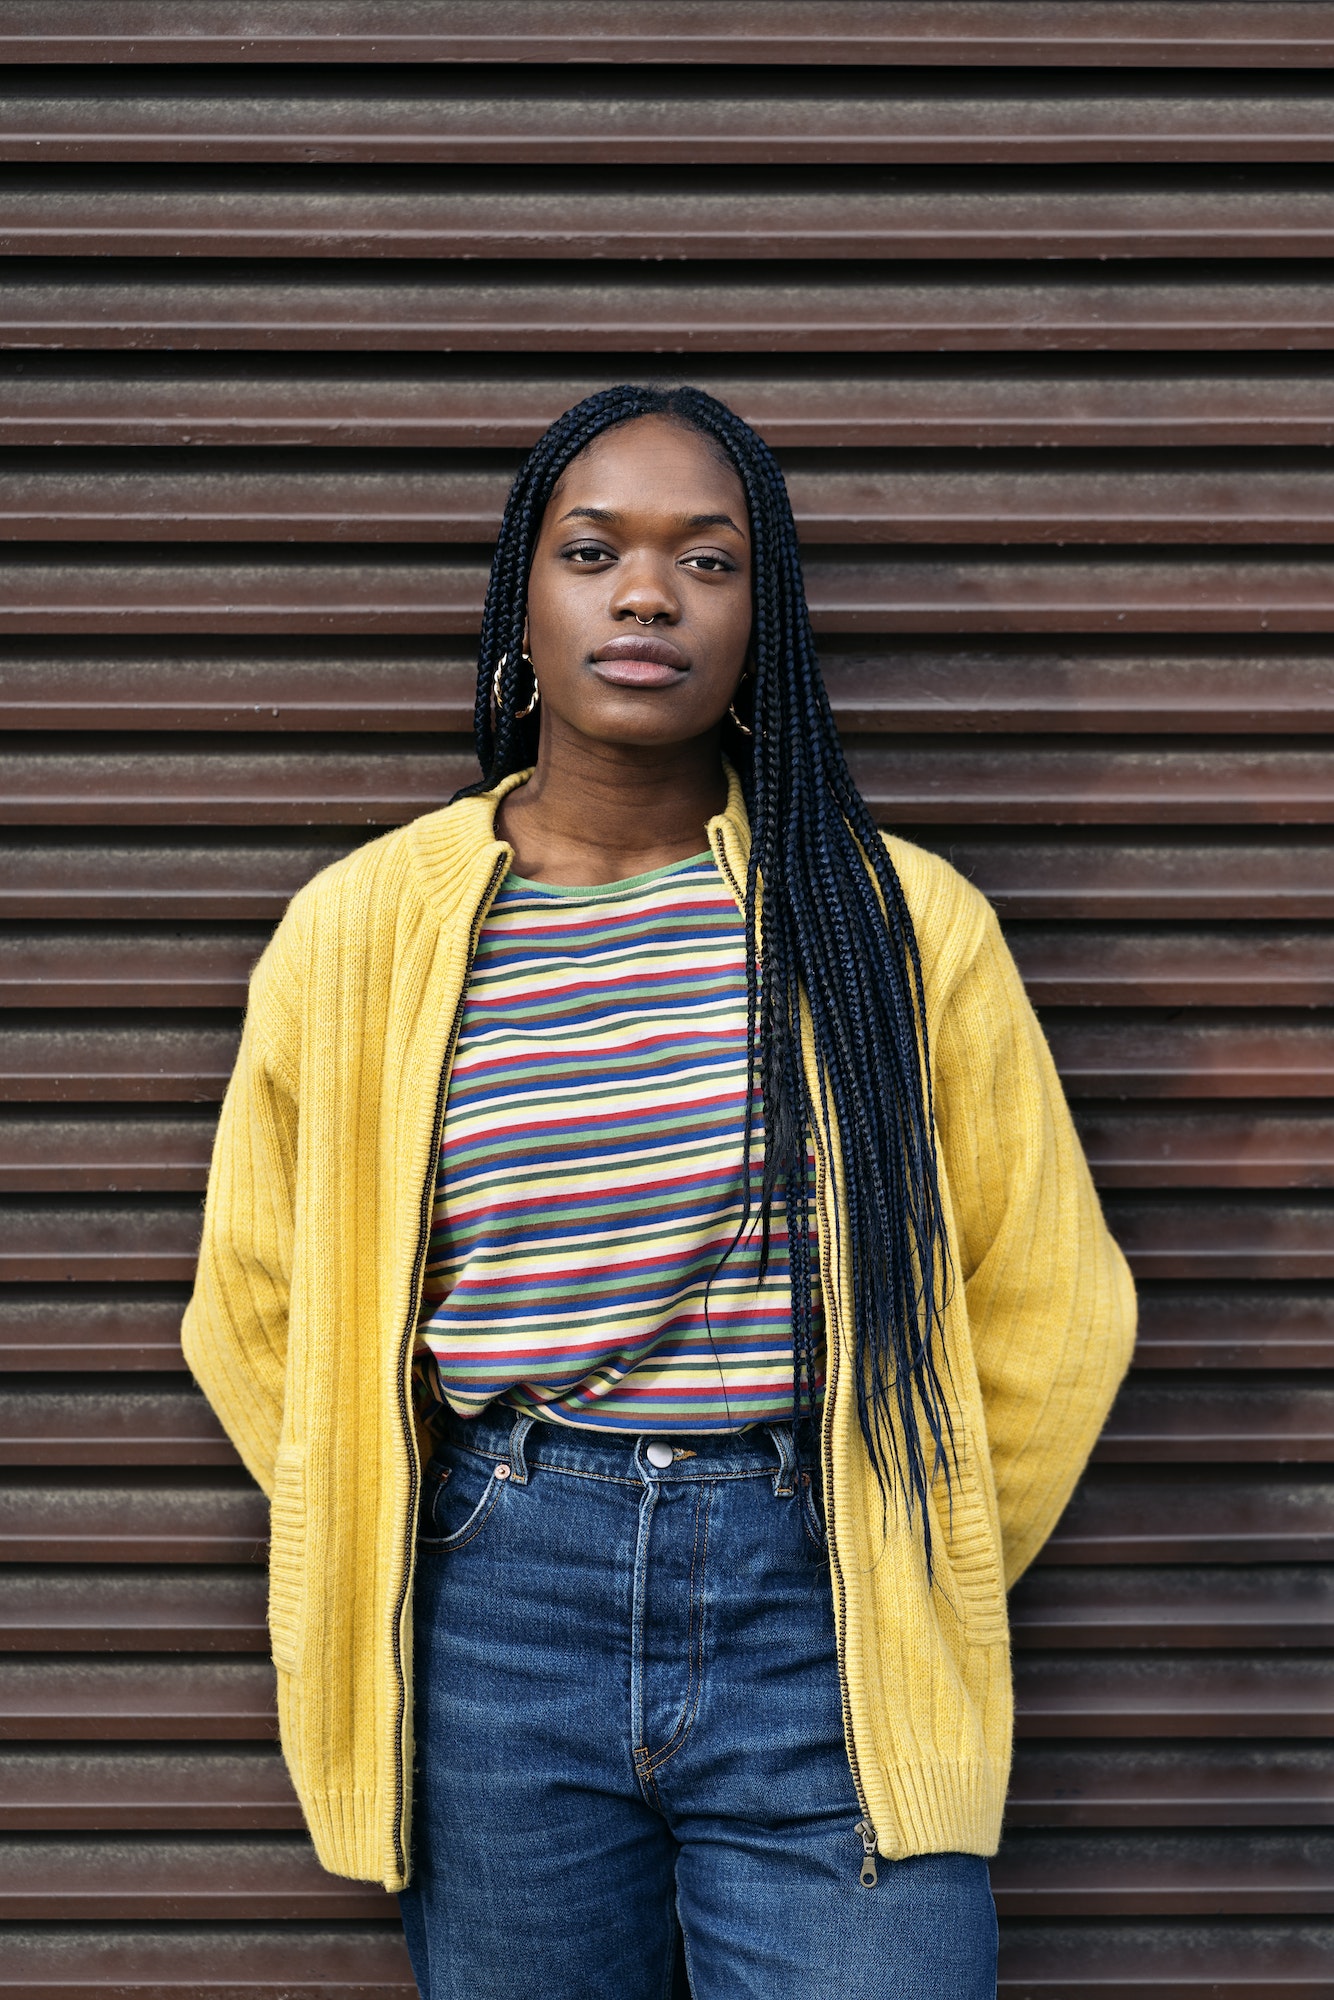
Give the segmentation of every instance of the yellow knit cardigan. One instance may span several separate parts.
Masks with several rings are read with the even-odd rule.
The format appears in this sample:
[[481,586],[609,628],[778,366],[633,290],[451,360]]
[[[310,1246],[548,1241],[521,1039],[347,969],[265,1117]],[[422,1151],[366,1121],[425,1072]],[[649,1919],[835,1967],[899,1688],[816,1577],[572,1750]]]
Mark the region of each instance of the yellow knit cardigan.
[[[240,1055],[224,1103],[211,1170],[197,1280],[182,1332],[188,1363],[271,1505],[270,1623],[283,1749],[320,1858],[332,1872],[403,1887],[411,1863],[413,1530],[420,1469],[409,1396],[409,1371],[445,1092],[475,938],[512,855],[494,834],[497,799],[519,779],[416,820],[327,869],[297,895],[255,970]],[[1103,1422],[1132,1347],[1134,1306],[1128,1271],[1109,1235],[1043,1038],[988,903],[942,860],[894,838],[887,843],[916,926],[924,975],[943,1196],[955,1274],[944,1334],[959,1460],[952,1495],[935,1505],[936,1580],[926,1582],[920,1523],[882,1502],[859,1435],[849,1345],[850,1285],[838,1163],[817,1147],[817,1200],[828,1345],[824,1450],[833,1593],[849,1759],[862,1806],[886,1858],[931,1851],[993,1852],[998,1840],[1010,1757],[1012,1710],[1005,1590],[1032,1560],[1058,1519]],[[726,808],[707,829],[721,871],[734,889],[745,881],[750,830],[734,774]]]

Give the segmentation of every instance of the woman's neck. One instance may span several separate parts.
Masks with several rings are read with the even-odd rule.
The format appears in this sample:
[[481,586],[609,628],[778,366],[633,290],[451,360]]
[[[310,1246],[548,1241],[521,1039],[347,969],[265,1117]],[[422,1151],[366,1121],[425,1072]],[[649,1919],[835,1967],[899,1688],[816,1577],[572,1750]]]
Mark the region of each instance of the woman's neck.
[[530,781],[507,794],[498,813],[497,831],[514,848],[514,871],[527,879],[561,886],[592,886],[624,879],[687,858],[707,847],[706,825],[726,804],[727,781],[716,736],[666,749],[571,740],[560,728],[544,729],[538,762]]

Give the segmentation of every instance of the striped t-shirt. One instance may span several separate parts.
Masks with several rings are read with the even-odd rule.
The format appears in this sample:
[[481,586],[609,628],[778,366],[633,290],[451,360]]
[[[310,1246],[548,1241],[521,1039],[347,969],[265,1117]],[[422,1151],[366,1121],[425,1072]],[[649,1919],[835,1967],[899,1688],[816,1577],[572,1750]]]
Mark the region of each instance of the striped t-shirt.
[[468,987],[447,1102],[419,1336],[419,1378],[466,1416],[498,1396],[518,1410],[569,1424],[625,1431],[727,1430],[786,1417],[792,1402],[790,1283],[785,1215],[776,1201],[767,1274],[760,1280],[759,1194],[762,1130],[752,1138],[752,1223],[730,1252],[743,1218],[746,1067],[745,942],[743,920],[709,853],[610,885],[569,890],[507,876],[483,926]]

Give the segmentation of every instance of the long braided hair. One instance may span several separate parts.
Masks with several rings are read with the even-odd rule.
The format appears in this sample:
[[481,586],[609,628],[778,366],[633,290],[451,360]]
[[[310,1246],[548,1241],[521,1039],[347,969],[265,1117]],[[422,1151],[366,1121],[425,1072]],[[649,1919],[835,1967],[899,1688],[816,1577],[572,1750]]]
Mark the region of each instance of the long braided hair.
[[[818,1364],[812,1296],[810,1144],[841,1150],[852,1280],[858,1416],[863,1437],[885,1501],[897,1487],[911,1514],[920,1506],[928,1573],[933,1563],[927,1488],[938,1471],[951,1481],[953,1434],[936,1339],[948,1280],[948,1255],[936,1166],[922,973],[914,929],[897,874],[844,759],[815,652],[789,496],[778,464],[761,438],[727,406],[699,389],[619,386],[593,394],[560,417],[533,446],[510,491],[491,570],[480,635],[474,734],[485,788],[535,762],[539,721],[515,714],[532,698],[531,675],[522,660],[528,578],[548,499],[569,462],[608,429],[644,416],[664,416],[702,435],[733,465],[745,489],[752,539],[753,735],[728,740],[749,811],[752,843],[745,891],[748,1073],[745,1180],[748,1191],[757,1101],[764,1106],[765,1145],[758,1213],[766,1258],[774,1200],[780,1196],[787,1210],[794,1350],[793,1429],[800,1439],[814,1427]],[[800,1038],[805,1004],[821,1082],[814,1096],[806,1083]],[[759,957],[761,883],[763,964]]]

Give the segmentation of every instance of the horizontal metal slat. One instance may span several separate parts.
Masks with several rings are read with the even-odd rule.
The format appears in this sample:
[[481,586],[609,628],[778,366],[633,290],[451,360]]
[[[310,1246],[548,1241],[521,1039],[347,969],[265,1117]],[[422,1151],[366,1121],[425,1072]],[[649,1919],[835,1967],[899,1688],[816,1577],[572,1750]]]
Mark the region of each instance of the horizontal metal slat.
[[[1334,1116],[1310,1106],[1258,1104],[1235,1109],[1228,1105],[1167,1106],[1134,1101],[1115,1107],[1086,1102],[1074,1104],[1075,1120],[1096,1183],[1105,1188],[1334,1188]],[[164,1134],[164,1160],[176,1158]]]
[[[1139,1297],[1140,1323],[1135,1361],[1139,1369],[1307,1369],[1334,1366],[1334,1292],[1258,1285],[1234,1285],[1209,1288],[1141,1282]],[[9,1285],[0,1290],[0,1372],[178,1372],[184,1368],[178,1337],[188,1287],[118,1283],[111,1287],[64,1285]]]
[[[828,634],[945,633],[996,635],[1027,633],[1311,633],[1334,630],[1334,557],[1320,547],[1281,552],[1156,549],[1151,553],[1078,549],[958,551],[931,545],[898,552],[811,546],[804,573],[814,629]],[[236,544],[230,558],[186,544],[151,554],[72,543],[33,549],[11,544],[0,566],[0,636],[111,633],[337,636],[471,634],[477,627],[486,581],[486,563],[469,553],[367,548]]]
[[[1169,1017],[1099,1007],[1095,1010],[1047,1009],[1042,1023],[1067,1092],[1080,1097],[1249,1098],[1325,1097],[1334,1094],[1334,1017],[1274,1011],[1261,1014],[1175,1012]],[[23,1035],[17,1036],[15,1069],[24,1066]]]
[[185,1190],[202,1192],[206,1180],[217,1116],[216,1107],[143,1110],[136,1106],[121,1106],[114,1114],[63,1107],[47,1116],[22,1111],[0,1110],[0,1191],[70,1193],[85,1190],[131,1193]]
[[[149,835],[58,833],[11,837],[0,849],[0,916],[184,919],[263,919],[271,926],[303,883],[368,837],[364,828],[301,831],[198,833],[162,839]],[[1329,858],[1330,908],[1334,911],[1334,846]]]
[[[1334,1833],[1308,1831],[1279,1833],[1153,1832],[1085,1834],[1028,1831],[1010,1832],[990,1867],[993,1890],[1002,1917],[1217,1915],[1234,1917],[1261,1914],[1334,1912]],[[65,1870],[101,1875],[97,1848],[70,1843],[53,1869],[58,1881]],[[39,1888],[41,1844],[13,1844],[19,1878]],[[172,1848],[162,1845],[163,1867],[170,1881],[176,1856]]]
[[[1264,1383],[1248,1378],[1241,1382],[1173,1381],[1135,1376],[1123,1386],[1094,1453],[1098,1463],[1173,1463],[1262,1461],[1269,1463],[1334,1462],[1334,1389],[1320,1381]],[[72,1424],[72,1411],[67,1404],[49,1418],[53,1429],[62,1422]],[[21,1420],[22,1405],[15,1399],[15,1422]]]
[[268,1740],[277,1734],[273,1669],[267,1660],[212,1658],[165,1659],[127,1656],[114,1658],[0,1655],[0,1738],[23,1740],[216,1740]]
[[184,1286],[120,1285],[110,1288],[65,1284],[51,1287],[8,1285],[0,1287],[0,1373],[130,1371],[181,1372],[185,1366],[180,1346],[180,1325],[189,1290]]
[[0,1652],[86,1652],[259,1653],[268,1656],[269,1640],[266,1618],[266,1577],[261,1569],[81,1567],[6,1567],[0,1570]]
[[[1010,1597],[1014,1643],[1022,1650],[1127,1647],[1327,1647],[1334,1633],[1334,1573],[1325,1565],[1294,1566],[1064,1570],[1048,1568],[1030,1571]],[[267,1653],[266,1582],[262,1569],[15,1567],[0,1572],[0,1651],[120,1651]]]
[[1011,1630],[1015,1646],[1028,1652],[1043,1648],[1328,1647],[1334,1635],[1334,1571],[1317,1565],[1285,1566],[1274,1564],[1255,1568],[1034,1569],[1022,1578],[1010,1597]]
[[1334,1366],[1334,1289],[1251,1285],[1201,1287],[1142,1282],[1139,1289],[1139,1329],[1135,1353],[1137,1367],[1181,1369],[1322,1368]]
[[173,1743],[168,1750],[151,1744],[0,1744],[0,1830],[15,1831],[215,1830],[220,1831],[302,1830],[301,1812],[276,1745],[234,1742],[216,1745]]
[[484,169],[285,168],[279,181],[261,168],[48,168],[43,174],[0,166],[0,254],[23,256],[335,259],[635,260],[1100,259],[1286,259],[1328,256],[1334,245],[1334,194],[1321,179],[1297,169],[1163,172],[1067,168],[1057,176],[992,167],[982,176],[859,168],[855,173],[732,170],[722,184],[713,169],[618,173],[590,204],[580,170],[510,168],[489,177]]
[[[985,741],[917,736],[903,742],[855,740],[847,747],[853,776],[873,810],[903,827],[935,823],[1306,823],[1334,822],[1330,748],[1296,740],[1175,739],[1169,748],[1138,738],[1011,738]],[[183,735],[138,743],[131,737],[110,751],[104,741],[58,736],[0,753],[0,823],[16,826],[89,824],[190,826],[391,825],[436,809],[476,776],[474,753],[459,740],[377,736],[362,739],[307,737],[193,738]],[[38,913],[60,915],[58,902]]]
[[[1071,1564],[1325,1562],[1334,1558],[1334,1482],[1318,1467],[1295,1465],[1279,1471],[1241,1463],[1229,1468],[1098,1466],[1086,1476],[1040,1559],[1042,1567],[1068,1568]],[[44,1476],[35,1468],[11,1472],[0,1485],[0,1560],[16,1563],[249,1564],[264,1560],[269,1517],[265,1498],[240,1474],[224,1470],[128,1470],[110,1467],[84,1475],[76,1468]]]
[[478,769],[472,751],[423,745],[420,739],[375,737],[359,741],[261,738],[232,751],[212,738],[196,743],[182,735],[154,748],[117,745],[112,755],[67,738],[48,747],[33,739],[27,752],[0,753],[0,819],[12,823],[102,821],[257,825],[267,821],[384,824],[401,822],[443,805],[457,788],[474,780]]
[[78,0],[55,25],[40,0],[12,0],[0,36],[0,56],[15,62],[336,62],[666,63],[927,64],[1253,65],[1322,64],[1334,53],[1334,38],[1322,0],[1096,0],[1073,13],[1061,0],[901,0],[891,15],[864,0],[739,0],[724,12],[699,0],[639,0],[632,15],[612,20],[590,0],[455,0],[445,15],[420,0],[393,0],[370,14],[355,0],[316,5],[314,0],[242,0],[238,6],[198,0],[166,12],[152,0],[120,0],[112,14],[92,0]]
[[220,1021],[207,1015],[174,1024],[149,1016],[74,1021],[47,1013],[30,1021],[8,1022],[0,1042],[0,1101],[71,1101],[106,1100],[219,1102],[234,1065],[240,1030],[233,1018]]
[[[846,733],[1088,733],[1334,734],[1334,671],[1327,642],[1218,640],[1212,648],[1103,640],[961,644],[948,641],[899,642],[884,648],[830,636],[822,646],[822,669],[836,719]],[[154,644],[112,637],[80,644],[54,639],[9,639],[0,653],[0,722],[11,728],[170,732],[216,730],[280,733],[427,730],[472,736],[477,651],[465,640],[222,640],[165,638]]]
[[[1272,1010],[1259,1017],[1228,1012],[1158,1016],[1099,1007],[1095,1010],[1048,1009],[1043,1025],[1068,1093],[1085,1098],[1278,1098],[1334,1096],[1334,1020]],[[50,1010],[9,1020],[0,1046],[0,1102],[108,1101],[217,1102],[235,1061],[240,1029],[234,1018],[207,1013],[176,1016],[131,1011],[73,1016]]]
[[[92,1465],[204,1467],[237,1464],[236,1454],[200,1393],[178,1375],[158,1381],[132,1372],[124,1375],[15,1379],[0,1388],[0,1459],[11,1466]],[[1160,1379],[1133,1380],[1123,1388],[1095,1453],[1098,1464],[1224,1462],[1334,1462],[1334,1389],[1310,1383],[1166,1383]]]
[[[319,1864],[307,1836],[215,1834],[164,1839],[145,1835],[72,1838],[53,1835],[0,1835],[0,1920],[61,1922],[94,1919],[227,1919],[249,1922],[362,1918],[388,1921],[397,1917],[397,1903],[381,1888],[328,1874]],[[1290,1880],[1295,1876],[1295,1855],[1286,1868]],[[1279,1907],[1253,1900],[1254,1908]]]
[[1329,1952],[1334,1949],[1334,1926],[1311,1921],[1268,1919],[1206,1921],[1179,1919],[1159,1922],[1010,1924],[1001,1945],[998,2000],[1075,2000],[1090,1990],[1102,2000],[1156,2000],[1169,1992],[1174,2000],[1275,2000],[1324,2000]]
[[1294,1466],[1280,1472],[1241,1463],[1212,1470],[1201,1466],[1133,1468],[1099,1465],[1086,1474],[1038,1560],[1043,1567],[1083,1564],[1324,1562],[1334,1556],[1334,1485],[1323,1470]]
[[244,1565],[262,1563],[267,1557],[268,1503],[248,1478],[222,1469],[203,1474],[148,1470],[129,1473],[111,1467],[86,1476],[75,1468],[42,1477],[34,1471],[12,1472],[0,1481],[0,1561],[28,1564],[155,1563]]
[[1334,1730],[1334,1658],[1293,1654],[1109,1653],[1082,1652],[1070,1655],[1019,1654],[1015,1664],[1016,1733],[1028,1737],[1329,1736]]
[[[235,1008],[244,1004],[249,976],[271,932],[262,926],[75,926],[28,924],[0,928],[0,1007],[130,1007]],[[1306,998],[1312,981],[1321,981],[1323,968],[1317,949],[1303,976],[1300,951],[1290,952],[1289,982],[1297,1000]]]
[[108,1925],[6,1925],[0,1935],[0,1994],[19,2000],[87,2000],[91,1994],[119,1993],[137,2000],[195,2000],[211,1990],[222,2000],[418,2000],[400,1922],[318,1925],[305,1923],[261,1924],[170,1923],[159,1928],[129,1923]]
[[1222,354],[1278,349],[1328,349],[1334,330],[1334,282],[1313,268],[1253,271],[1234,264],[1197,264],[1169,277],[1153,266],[1071,266],[1015,274],[1007,268],[964,279],[915,263],[884,263],[879,269],[822,270],[801,286],[743,263],[723,277],[705,266],[671,271],[600,262],[596,272],[452,263],[410,272],[403,267],[209,265],[184,270],[167,258],[134,263],[123,255],[113,266],[31,260],[7,274],[0,295],[0,345],[39,348],[345,350],[631,353],[872,353],[925,351],[1205,351]]
[[[307,1838],[233,1835],[162,1838],[142,1834],[129,1837],[7,1836],[0,1839],[0,1917],[11,1920],[232,1918],[246,1920],[388,1917],[396,1908],[382,1889],[330,1876],[320,1868]],[[1163,1833],[1081,1835],[1033,1831],[1011,1834],[990,1867],[993,1889],[1001,1916],[1034,1916],[1315,1913],[1334,1909],[1334,1891],[1329,1884],[1333,1835],[1308,1832],[1275,1834]]]
[[[1313,357],[1126,361],[1053,355],[1040,365],[1008,360],[969,370],[943,359],[906,357],[878,362],[849,357],[834,371],[814,357],[806,367],[753,362],[722,367],[691,362],[690,379],[732,405],[776,447],[1077,446],[1325,445],[1334,442],[1334,375]],[[150,370],[133,354],[10,355],[0,358],[0,445],[255,446],[527,448],[561,412],[608,382],[621,363],[579,372],[529,356],[503,368],[471,356],[360,357],[343,362],[307,355],[284,357],[257,352],[243,358],[163,354]],[[632,379],[644,370],[631,355],[622,368]]]
[[[1132,836],[1099,829],[989,833],[979,828],[953,829],[927,823],[914,828],[914,839],[945,855],[993,900],[1005,921],[1058,919],[1252,921],[1261,907],[1269,918],[1297,922],[1334,918],[1334,841],[1326,831],[1288,827],[1282,841],[1259,834],[1247,839],[1219,830],[1160,829]],[[275,829],[250,832],[204,829],[157,834],[128,830],[8,832],[0,845],[0,917],[11,920],[276,921],[293,893],[311,876],[369,836],[364,829]]]
[[[985,543],[990,545],[1321,544],[1334,540],[1334,471],[1315,452],[1294,453],[1277,465],[1269,453],[1120,454],[993,452],[983,458],[951,452],[786,452],[785,472],[799,531],[807,544]],[[0,537],[24,541],[195,542],[468,543],[493,542],[516,466],[477,454],[402,452],[368,465],[365,452],[91,451],[72,448],[53,454],[15,453],[0,460]],[[1319,685],[1328,710],[1329,668]]]
[[[1076,1122],[1096,1181],[1104,1188],[1334,1188],[1334,1113],[1299,1106],[1163,1106],[1150,1102],[1108,1107],[1076,1103]],[[128,1103],[116,1111],[82,1110],[64,1102],[44,1115],[24,1109],[0,1110],[0,1191],[58,1193],[89,1190],[123,1193],[204,1189],[217,1113],[188,1106],[149,1109]]]
[[1271,1739],[1250,1742],[1185,1740],[1169,1746],[1160,1740],[1100,1744],[1087,1740],[1061,1744],[1036,1739],[1018,1743],[1006,1815],[1008,1827],[1080,1827],[1334,1825],[1334,1749],[1312,1740],[1298,1744]]
[[[1306,1007],[1334,1005],[1334,937],[1321,928],[1253,923],[1227,927],[1035,924],[1009,919],[1006,935],[1034,1003],[1042,1007]],[[214,1008],[243,1006],[249,974],[270,934],[266,927],[200,923],[170,926],[55,923],[11,923],[0,930],[0,1008]]]
[[126,1196],[90,1200],[64,1195],[0,1201],[0,1281],[54,1283],[193,1281],[203,1209],[196,1194],[166,1195],[159,1193],[150,1198]]
[[0,160],[27,162],[200,162],[559,164],[1005,163],[1326,161],[1334,147],[1334,107],[1328,94],[1305,79],[1137,78],[1129,89],[1089,78],[1055,81],[1046,92],[1013,87],[1009,79],[819,75],[701,77],[696,71],[572,70],[565,65],[552,76],[525,69],[403,76],[382,70],[372,81],[347,73],[267,76],[252,70],[241,83],[185,72],[120,68],[116,77],[11,73],[0,99]]
[[[1334,1212],[1322,1191],[1277,1195],[1270,1192],[1136,1195],[1111,1189],[1104,1198],[1105,1209],[1138,1277],[1153,1279],[1323,1280],[1334,1277]],[[201,1214],[197,1194],[158,1193],[150,1195],[105,1194],[97,1198],[36,1194],[0,1201],[0,1279],[23,1283],[192,1280]],[[202,1182],[207,1156],[205,1120],[191,1132],[188,1121],[168,1133],[181,1155],[177,1170]],[[125,1117],[106,1125],[108,1152],[126,1156]],[[55,1149],[43,1144],[35,1127],[19,1136],[55,1171]],[[89,1136],[62,1116],[66,1140]],[[128,1171],[136,1171],[133,1153],[122,1161]],[[188,1167],[192,1146],[198,1166]]]
[[[1263,1007],[1329,1006],[1334,1000],[1334,935],[1323,929],[1244,921],[1217,927],[1102,925],[1041,925],[1008,919],[1005,932],[1031,997],[1038,1006]],[[53,999],[62,989],[61,975],[72,969],[73,948],[67,958],[52,949]],[[0,995],[5,991],[9,957],[0,938]],[[41,964],[31,944],[20,963]],[[201,979],[200,1005],[213,987]],[[106,1004],[114,1004],[115,985],[108,982]],[[16,995],[29,989],[15,984]]]
[[[0,1389],[0,1461],[11,1466],[238,1466],[238,1457],[212,1410],[192,1384],[178,1376],[161,1383],[134,1374],[105,1380],[94,1376],[64,1377],[56,1384],[10,1378]],[[1288,1419],[1288,1432],[1299,1434],[1302,1418],[1291,1397],[1279,1406]],[[1317,1401],[1308,1396],[1307,1433],[1312,1432],[1322,1413]]]
[[[1194,919],[1251,924],[1262,909],[1266,918],[1292,921],[1334,917],[1334,847],[1325,833],[1287,827],[1281,840],[1208,831],[1192,834],[1171,827],[1147,836],[1068,828],[1060,833],[987,832],[971,828],[919,830],[915,838],[947,858],[994,902],[1002,919]],[[21,864],[15,879],[24,883],[40,864],[37,850]]]

